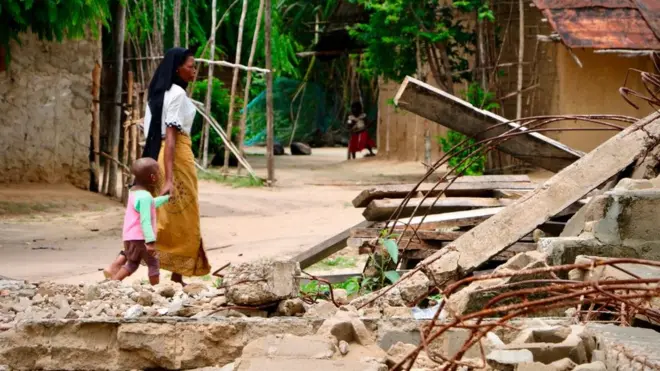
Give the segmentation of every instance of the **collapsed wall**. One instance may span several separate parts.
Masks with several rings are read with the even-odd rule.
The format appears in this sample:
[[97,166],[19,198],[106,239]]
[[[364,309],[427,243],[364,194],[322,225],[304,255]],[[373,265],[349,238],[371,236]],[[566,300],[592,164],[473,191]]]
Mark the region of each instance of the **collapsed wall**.
[[0,156],[0,183],[33,182],[60,183],[67,182],[81,188],[87,188],[89,184],[89,153],[92,98],[92,71],[102,52],[98,40],[86,39],[74,41],[68,40],[61,43],[40,41],[35,34],[30,32],[20,35],[20,44],[14,41],[10,45],[11,61],[6,71],[0,73],[0,146],[3,150]]

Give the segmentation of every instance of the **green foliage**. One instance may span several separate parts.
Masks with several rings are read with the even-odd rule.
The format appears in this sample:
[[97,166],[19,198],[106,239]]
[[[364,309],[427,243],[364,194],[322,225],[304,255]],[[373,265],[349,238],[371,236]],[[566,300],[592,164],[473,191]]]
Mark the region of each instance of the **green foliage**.
[[[211,109],[211,114],[224,128],[228,117],[230,97],[228,90],[220,80],[214,77],[212,82]],[[193,150],[198,156],[200,138],[202,133],[203,123],[203,119],[200,115],[196,115],[191,132],[191,136],[193,144]],[[224,146],[222,140],[214,130],[210,130],[209,145],[209,153],[218,153],[223,150]],[[205,100],[207,88],[207,81],[199,81],[194,83],[193,88],[193,99],[203,102]]]
[[351,257],[337,256],[339,257],[325,259],[313,265],[311,269],[328,269],[345,268],[349,268],[356,267],[357,263],[357,258]]
[[[474,32],[467,29],[461,20],[456,16],[456,12],[469,13],[477,12],[479,19],[494,20],[494,15],[485,0],[461,0],[450,6],[444,5],[434,0],[350,0],[361,5],[371,13],[368,23],[359,24],[351,29],[351,34],[366,45],[366,51],[361,62],[361,69],[364,74],[375,76],[383,76],[389,79],[400,80],[407,75],[416,73],[418,55],[423,63],[428,63],[427,45],[441,46],[447,51],[451,71],[467,69],[468,62],[465,56],[473,53],[476,36]],[[468,74],[457,78],[469,78]]]
[[[317,281],[310,281],[305,284],[301,284],[300,289],[301,293],[307,296],[311,296],[328,300],[330,299],[330,295],[328,285]],[[360,281],[360,277],[352,277],[343,282],[332,284],[332,289],[342,289],[346,290],[348,296],[350,297],[359,293],[361,289]]]
[[234,188],[249,188],[260,187],[264,186],[263,180],[249,176],[236,176],[224,174],[215,171],[210,169],[206,171],[198,171],[197,176],[199,180],[206,180],[228,185]]
[[9,60],[10,51],[8,47],[11,40],[19,41],[18,35],[29,30],[37,34],[40,39],[52,41],[61,41],[65,38],[75,39],[83,37],[89,28],[94,36],[98,36],[98,29],[97,24],[100,22],[105,24],[109,16],[108,2],[104,0],[1,0],[0,5],[0,46],[8,50],[7,59]]
[[365,288],[370,291],[374,291],[386,286],[394,283],[400,279],[399,273],[395,270],[390,270],[389,268],[397,265],[399,260],[398,253],[399,249],[395,235],[391,235],[385,230],[383,230],[379,239],[379,245],[384,247],[384,251],[381,251],[377,254],[370,254],[370,261],[373,268],[375,268],[376,274],[370,277],[365,277],[362,283],[363,288]]
[[[482,175],[485,169],[486,157],[483,153],[472,153],[478,149],[475,145],[476,141],[456,131],[450,130],[445,137],[438,137],[439,144],[441,145],[443,152],[447,153],[454,149],[453,154],[449,161],[449,166],[456,169],[459,174],[470,175]],[[490,111],[497,109],[501,106],[495,101],[495,95],[491,92],[485,91],[480,87],[478,83],[474,82],[468,86],[468,90],[465,94],[467,101],[474,106]]]

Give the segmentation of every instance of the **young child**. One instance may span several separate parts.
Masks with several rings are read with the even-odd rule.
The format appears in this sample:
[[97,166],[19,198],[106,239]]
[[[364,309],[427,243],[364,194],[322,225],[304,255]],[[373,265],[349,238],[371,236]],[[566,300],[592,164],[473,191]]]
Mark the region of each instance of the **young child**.
[[[159,180],[160,170],[157,162],[150,158],[141,158],[134,162],[131,171],[134,177],[134,185],[129,193],[127,209],[124,220],[123,232],[124,250],[110,268],[105,270],[106,278],[109,274],[113,280],[122,280],[135,272],[143,260],[147,264],[150,283],[154,285],[159,284],[159,262],[156,256],[155,244],[156,238],[156,209],[169,200],[169,196],[153,197],[152,193]],[[118,269],[115,268],[125,260],[125,264]]]
[[356,153],[366,149],[369,151],[368,157],[374,156],[372,149],[376,144],[370,139],[367,131],[366,118],[367,117],[363,110],[361,103],[356,102],[351,105],[351,113],[348,117],[347,123],[349,130],[351,133],[348,150],[348,159],[356,159]]

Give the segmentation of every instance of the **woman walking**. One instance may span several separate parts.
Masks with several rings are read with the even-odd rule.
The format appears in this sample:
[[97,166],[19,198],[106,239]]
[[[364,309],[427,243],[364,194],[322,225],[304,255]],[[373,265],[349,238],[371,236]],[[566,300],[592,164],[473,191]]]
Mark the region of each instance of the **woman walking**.
[[182,276],[203,276],[211,271],[202,243],[198,199],[198,185],[190,135],[196,110],[192,102],[187,96],[185,89],[195,76],[194,57],[189,50],[182,48],[173,48],[168,51],[156,71],[150,83],[148,95],[148,104],[144,121],[144,132],[146,139],[143,157],[150,157],[157,160],[164,175],[164,181],[160,191],[161,195],[171,194],[170,202],[158,209],[158,229],[156,247],[159,253],[161,268],[172,272],[172,281],[183,284]]

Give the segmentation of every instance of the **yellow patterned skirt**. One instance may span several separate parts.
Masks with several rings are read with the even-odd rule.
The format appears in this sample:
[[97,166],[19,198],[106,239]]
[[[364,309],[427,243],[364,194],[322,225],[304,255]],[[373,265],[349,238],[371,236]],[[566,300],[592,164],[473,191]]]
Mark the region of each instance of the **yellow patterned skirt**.
[[[158,229],[156,246],[159,253],[160,265],[161,269],[187,276],[202,276],[210,273],[210,267],[203,246],[200,228],[200,217],[198,199],[198,185],[193,153],[191,147],[192,143],[190,137],[183,134],[178,134],[176,140],[173,168],[173,190],[174,198],[159,208],[157,212]],[[164,163],[165,141],[163,141],[158,161],[163,175],[164,173]]]

